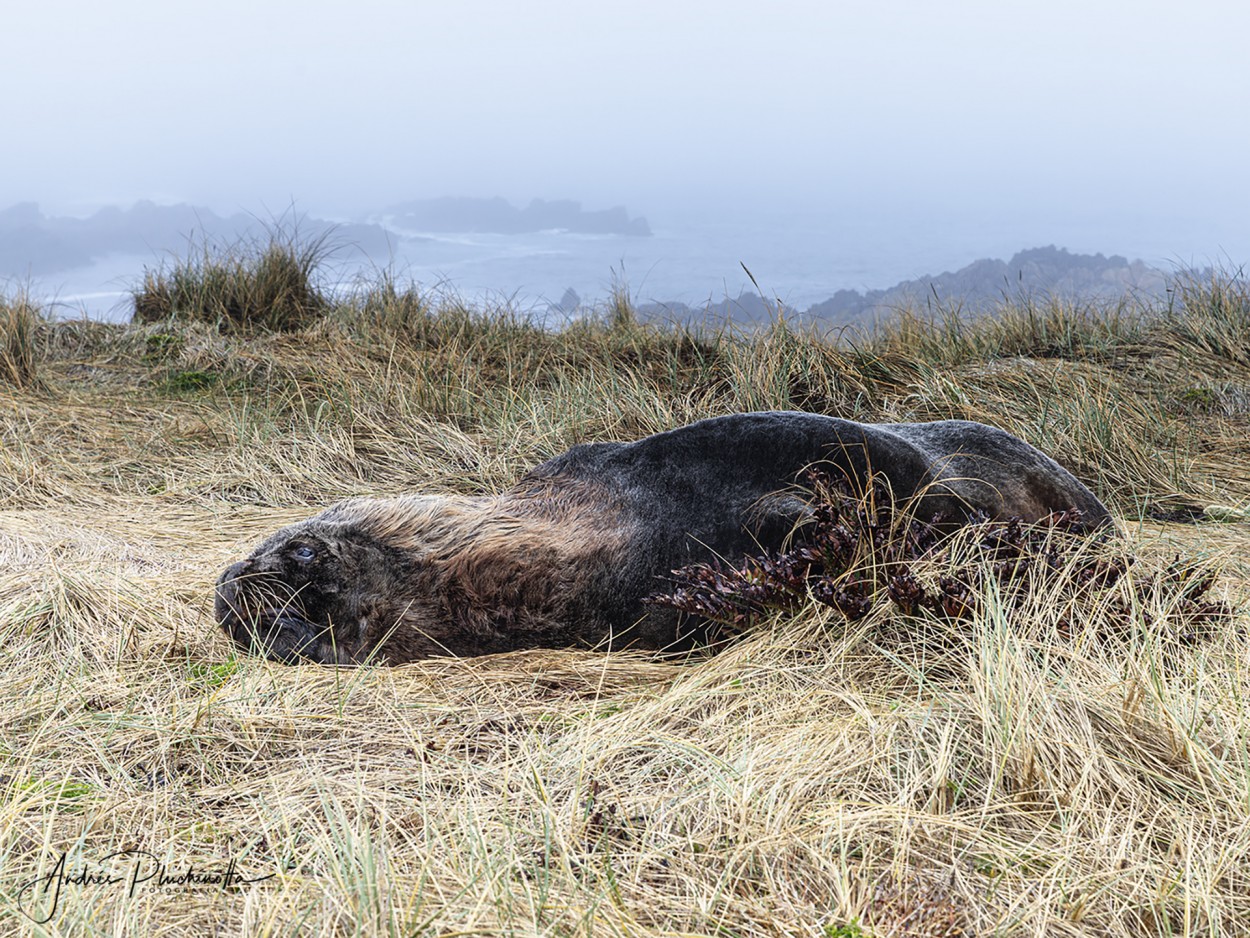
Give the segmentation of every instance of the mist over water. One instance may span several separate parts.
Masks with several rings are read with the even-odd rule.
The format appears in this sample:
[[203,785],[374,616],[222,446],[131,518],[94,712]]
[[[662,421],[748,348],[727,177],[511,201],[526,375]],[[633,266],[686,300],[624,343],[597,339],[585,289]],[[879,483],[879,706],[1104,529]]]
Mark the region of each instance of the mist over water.
[[[987,212],[967,216],[839,209],[784,212],[721,208],[649,215],[652,237],[547,231],[518,234],[404,232],[418,237],[396,236],[391,256],[367,255],[346,236],[330,234],[330,251],[319,273],[325,287],[343,292],[376,278],[382,268],[428,292],[452,294],[479,305],[507,304],[522,312],[543,311],[573,289],[586,307],[602,303],[616,287],[625,287],[636,302],[680,302],[696,308],[755,291],[744,264],[765,296],[802,311],[844,289],[869,290],[960,268],[980,258],[1007,258],[1024,248],[1054,244],[1078,253],[1120,254],[1169,272],[1181,266],[1234,268],[1250,256],[1250,241],[1182,218],[1142,227],[1134,218],[1108,215],[1096,220],[993,217]],[[170,265],[189,251],[186,241],[140,254],[111,255],[87,266],[34,278],[29,283],[33,296],[52,305],[58,315],[124,320],[130,318],[129,290],[141,282],[144,269]]]

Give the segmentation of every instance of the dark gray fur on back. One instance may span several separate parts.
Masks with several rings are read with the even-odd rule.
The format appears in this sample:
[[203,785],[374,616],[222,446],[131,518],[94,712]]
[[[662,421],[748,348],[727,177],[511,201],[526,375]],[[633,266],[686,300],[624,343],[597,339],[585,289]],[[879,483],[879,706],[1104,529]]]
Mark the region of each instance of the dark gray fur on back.
[[[1088,524],[1101,525],[1111,516],[1092,492],[1053,460],[1020,439],[998,429],[971,421],[867,424],[801,412],[757,412],[713,418],[633,442],[578,445],[532,470],[513,491],[523,492],[532,480],[591,479],[622,499],[627,514],[637,521],[629,553],[630,563],[615,571],[601,597],[603,617],[621,626],[636,621],[645,611],[640,599],[658,591],[666,574],[687,563],[721,558],[735,563],[746,555],[780,547],[805,511],[801,495],[768,498],[800,484],[806,467],[818,465],[861,491],[870,472],[885,478],[897,502],[920,496],[912,507],[922,521],[940,513],[948,523],[963,523],[971,512],[981,511],[993,518],[1019,517],[1032,522],[1054,511],[1079,508]],[[652,609],[647,621],[631,635],[644,644],[664,645],[675,628],[674,613]]]
[[981,510],[994,517],[1017,515],[1033,521],[1054,510],[1078,507],[1092,524],[1110,520],[1107,510],[1085,486],[1053,460],[1025,442],[999,429],[969,421],[866,424],[820,415],[785,411],[738,414],[710,419],[630,443],[582,444],[536,467],[517,485],[522,491],[530,479],[587,478],[624,496],[649,531],[666,538],[675,532],[708,534],[714,541],[741,529],[744,515],[762,497],[794,485],[805,468],[820,463],[834,466],[860,487],[870,471],[888,479],[896,500],[922,495],[921,515],[944,512],[950,521],[964,520],[970,510]]

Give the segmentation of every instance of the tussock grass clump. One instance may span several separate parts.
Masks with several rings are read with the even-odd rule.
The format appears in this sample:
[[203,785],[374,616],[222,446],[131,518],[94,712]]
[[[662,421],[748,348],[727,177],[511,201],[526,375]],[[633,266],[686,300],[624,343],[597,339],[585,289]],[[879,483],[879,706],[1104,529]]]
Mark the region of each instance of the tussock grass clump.
[[1250,365],[1250,286],[1241,269],[1233,274],[1215,272],[1203,280],[1195,275],[1180,276],[1174,283],[1173,307],[1165,319],[1165,340],[1177,348],[1191,353],[1198,352],[1211,359],[1241,366]]
[[40,329],[43,319],[42,311],[23,294],[19,293],[15,297],[0,296],[0,382],[17,389],[31,389],[38,385]]
[[1126,300],[1099,304],[1056,299],[1045,302],[1005,302],[995,316],[970,317],[961,310],[944,308],[925,315],[913,310],[902,310],[881,334],[883,343],[929,364],[954,365],[1016,357],[1061,358],[1070,360],[1109,359],[1131,347],[1141,336],[1146,325],[1141,312],[1132,308]]
[[223,330],[248,330],[286,331],[307,326],[325,313],[329,305],[315,282],[316,270],[328,254],[324,237],[301,244],[297,236],[274,233],[266,245],[243,242],[221,247],[204,241],[198,257],[175,260],[170,267],[145,270],[143,281],[132,293],[135,322],[148,323],[177,319],[204,322]]
[[433,305],[414,284],[401,284],[392,270],[381,270],[374,279],[361,279],[354,290],[336,312],[337,317],[354,325],[362,335],[398,339],[419,344],[427,344],[437,330]]

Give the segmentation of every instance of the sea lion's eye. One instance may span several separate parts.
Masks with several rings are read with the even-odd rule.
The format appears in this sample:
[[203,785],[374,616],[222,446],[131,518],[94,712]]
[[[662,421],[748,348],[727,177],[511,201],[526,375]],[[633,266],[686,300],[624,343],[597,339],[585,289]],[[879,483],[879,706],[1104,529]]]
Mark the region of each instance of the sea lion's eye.
[[316,558],[317,554],[316,550],[310,546],[306,545],[301,545],[296,547],[292,551],[292,556],[297,560],[305,563],[310,562]]

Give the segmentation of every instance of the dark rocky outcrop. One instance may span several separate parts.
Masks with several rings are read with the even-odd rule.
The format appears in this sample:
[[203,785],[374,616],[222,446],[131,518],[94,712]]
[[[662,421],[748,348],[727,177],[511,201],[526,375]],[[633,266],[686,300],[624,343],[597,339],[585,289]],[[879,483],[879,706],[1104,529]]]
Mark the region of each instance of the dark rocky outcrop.
[[711,318],[749,324],[768,322],[780,313],[791,319],[832,323],[868,322],[904,309],[977,314],[999,310],[1005,301],[1018,303],[1054,297],[1086,301],[1114,300],[1129,294],[1154,299],[1165,296],[1169,275],[1138,260],[1130,261],[1121,255],[1079,254],[1051,246],[1018,251],[1010,260],[980,259],[958,270],[904,281],[890,288],[861,291],[850,289],[839,290],[830,298],[801,310],[751,291],[699,306],[676,301],[641,303],[639,313],[648,320],[689,322]]
[[992,310],[1004,302],[1051,297],[1077,298],[1086,300],[1113,299],[1129,294],[1152,296],[1165,294],[1168,275],[1138,260],[1130,261],[1121,255],[1078,254],[1053,246],[1018,251],[1010,260],[980,259],[958,270],[901,282],[891,288],[864,291],[841,290],[828,300],[809,307],[804,316],[833,321],[857,321],[905,308],[955,310],[977,313]]

